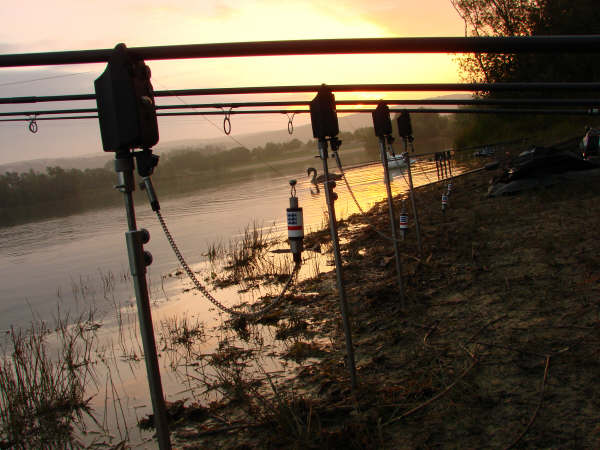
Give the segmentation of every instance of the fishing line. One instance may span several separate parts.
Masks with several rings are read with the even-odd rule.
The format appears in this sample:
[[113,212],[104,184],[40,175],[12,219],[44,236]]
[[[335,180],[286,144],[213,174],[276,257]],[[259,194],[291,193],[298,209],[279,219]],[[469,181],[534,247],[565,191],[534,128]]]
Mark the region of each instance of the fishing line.
[[360,205],[348,181],[344,170],[343,169],[339,155],[337,151],[334,151],[335,158],[337,166],[349,192],[354,202],[362,215],[366,220],[366,224],[371,228],[381,237],[389,241],[394,241],[401,242],[403,241],[394,238],[380,231],[371,223],[371,219],[365,212]]
[[52,79],[55,79],[76,76],[91,73],[96,71],[88,71],[86,72],[82,72],[65,74],[45,77],[36,78],[27,80],[15,81],[10,82],[0,83],[0,87],[13,85],[24,84]]
[[[247,147],[243,144],[235,137],[227,133],[225,129],[225,124],[222,128],[216,124],[203,115],[200,116],[216,129],[223,133],[230,139],[237,144],[242,148],[250,152],[250,153],[254,153]],[[260,155],[256,154],[256,158],[258,159],[266,166],[274,172],[281,177],[285,176],[284,174],[266,161],[261,158]],[[190,104],[185,101],[181,96],[175,95],[176,98],[183,104],[190,107]],[[154,78],[159,86],[165,90],[169,90],[167,86],[159,82]],[[226,120],[228,119],[229,123],[229,132],[231,132],[231,124],[228,114]],[[196,112],[200,111],[196,108],[190,108]]]
[[[427,180],[428,182],[428,184],[432,184],[432,182],[430,178],[429,178],[427,174],[424,170],[422,166],[423,165],[419,165],[419,168]],[[412,142],[410,142],[412,152],[414,153],[415,152],[414,143]]]

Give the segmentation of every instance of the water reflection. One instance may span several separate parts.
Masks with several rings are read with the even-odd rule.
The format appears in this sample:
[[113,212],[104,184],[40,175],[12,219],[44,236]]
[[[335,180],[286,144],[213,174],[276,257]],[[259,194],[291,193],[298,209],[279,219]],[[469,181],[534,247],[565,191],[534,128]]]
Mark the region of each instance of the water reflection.
[[[120,417],[106,419],[109,427],[126,429],[131,439],[138,418],[150,411],[147,386],[123,235],[126,225],[122,208],[110,208],[31,224],[0,229],[0,271],[3,275],[0,291],[0,330],[29,323],[32,309],[42,320],[52,317],[59,301],[63,311],[83,310],[89,305],[97,311],[102,325],[98,334],[98,378],[108,380],[93,401],[95,410],[104,411],[105,405],[119,402]],[[199,294],[177,268],[178,264],[150,208],[145,203],[137,205],[138,224],[150,231],[152,239],[146,247],[154,255],[154,263],[149,268],[149,285],[160,355],[164,388],[169,401],[206,395],[207,383],[194,384],[190,381],[201,376],[214,382],[217,375],[204,363],[210,355],[227,349],[218,347],[224,342],[246,350],[261,348],[266,356],[250,365],[250,369],[267,371],[275,376],[284,376],[296,364],[279,358],[289,345],[272,326],[259,326],[252,329],[245,340],[222,326],[227,317]],[[167,223],[192,268],[205,283],[224,271],[222,266],[211,264],[206,256],[208,247],[220,241],[225,246],[244,233],[244,228],[252,223],[281,240],[280,248],[285,247],[285,211],[289,203],[289,178],[298,179],[297,191],[307,231],[319,229],[325,225],[325,195],[312,193],[310,180],[303,171],[292,175],[246,181],[239,184],[200,191],[183,196],[160,198],[160,185],[156,187]],[[386,198],[382,166],[378,164],[347,170],[347,179],[362,209],[366,210]],[[280,284],[255,283],[247,286],[234,285],[213,290],[215,296],[227,306],[254,302],[266,295],[277,295]],[[328,256],[307,250],[299,278],[308,278],[333,269]],[[184,317],[188,328],[202,328],[202,339],[196,339],[193,347],[174,347],[167,329],[180,326]],[[341,180],[336,188],[339,198],[336,202],[337,217],[341,219],[360,211]],[[417,186],[437,179],[435,162],[419,162],[413,166],[413,182]],[[392,169],[392,193],[398,195],[407,191],[406,172]],[[291,259],[290,255],[266,252],[263,263],[275,267]],[[148,434],[138,433],[134,440],[142,441],[148,438]],[[291,318],[280,322],[284,328]]]
[[[28,323],[32,313],[27,304],[42,317],[46,317],[55,309],[56,297],[53,293],[70,291],[73,279],[98,277],[98,271],[120,274],[128,267],[123,235],[126,229],[123,208],[114,207],[71,216],[0,229],[0,271],[3,275],[0,290],[0,329]],[[205,261],[208,246],[216,242],[226,243],[242,234],[248,224],[256,222],[282,236],[285,229],[285,211],[289,202],[289,178],[296,178],[299,201],[304,210],[304,219],[307,232],[323,227],[326,222],[325,196],[311,194],[311,182],[303,170],[290,176],[256,179],[228,186],[204,190],[177,197],[161,197],[160,185],[156,186],[166,220],[185,255],[192,263]],[[158,280],[178,265],[151,210],[145,202],[137,202],[138,225],[150,231],[152,239],[146,247],[154,255],[154,263],[148,268],[151,280]],[[346,170],[347,178],[362,208],[366,210],[385,197],[383,170],[380,164]],[[341,219],[358,211],[344,183],[339,181],[336,188],[339,198],[336,203],[337,217]],[[437,178],[434,162],[417,162],[413,167],[413,178],[416,186],[432,181]],[[406,191],[406,172],[392,169],[392,192],[396,195]],[[130,288],[124,285],[117,295],[131,296]],[[72,306],[65,299],[65,308]]]

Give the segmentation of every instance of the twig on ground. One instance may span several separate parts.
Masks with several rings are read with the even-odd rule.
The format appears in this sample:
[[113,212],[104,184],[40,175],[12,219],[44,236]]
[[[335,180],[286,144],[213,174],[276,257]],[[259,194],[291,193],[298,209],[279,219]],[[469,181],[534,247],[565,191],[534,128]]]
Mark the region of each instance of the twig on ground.
[[476,344],[485,346],[490,347],[494,347],[503,349],[517,352],[519,353],[532,355],[544,357],[547,355],[545,354],[544,354],[527,350],[525,350],[514,347],[491,343],[478,341],[473,342]]
[[427,340],[432,333],[437,329],[440,322],[439,320],[438,320],[431,326],[426,334],[423,339],[423,344],[426,345],[427,345]]
[[534,422],[538,414],[544,399],[545,388],[549,370],[550,356],[546,356],[545,369],[540,391],[540,396],[538,404],[529,422],[526,427],[522,432],[510,445],[505,448],[505,450],[508,450],[512,448],[523,438],[530,428]]
[[504,314],[492,320],[487,323],[483,326],[473,335],[465,342],[465,346],[466,345],[470,343],[480,334],[487,328],[497,322],[507,317],[508,315],[509,314]]
[[424,408],[446,394],[459,382],[477,365],[478,361],[476,358],[471,365],[453,382],[449,385],[442,391],[427,401],[403,413],[399,417],[394,417],[397,411],[396,409],[392,415],[392,417],[382,426],[386,426],[392,423],[400,420]]
[[217,428],[211,428],[197,433],[197,437],[207,436],[241,429],[256,428],[260,428],[269,425],[269,423],[257,423],[255,424],[242,424],[223,427]]

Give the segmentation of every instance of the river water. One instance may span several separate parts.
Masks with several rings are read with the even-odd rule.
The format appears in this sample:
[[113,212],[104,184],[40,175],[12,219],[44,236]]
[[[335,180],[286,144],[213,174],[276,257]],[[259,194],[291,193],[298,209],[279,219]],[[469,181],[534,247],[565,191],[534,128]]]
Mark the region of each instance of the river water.
[[[0,330],[27,326],[33,318],[50,321],[59,314],[76,314],[92,306],[106,336],[114,335],[119,332],[115,312],[121,309],[133,311],[135,302],[129,272],[124,236],[127,227],[123,208],[115,207],[0,229]],[[160,185],[155,186],[166,221],[183,254],[195,270],[207,265],[205,254],[210,244],[227,243],[238,238],[249,224],[255,223],[274,234],[284,236],[286,212],[290,194],[289,179],[296,178],[300,206],[304,209],[305,232],[323,228],[326,212],[324,192],[316,195],[305,171],[287,175],[267,176],[175,197],[160,198]],[[151,240],[145,247],[155,258],[148,271],[155,327],[160,320],[178,315],[197,319],[209,326],[223,319],[218,312],[198,294],[190,292],[181,276],[174,276],[178,264],[150,207],[144,202],[136,205],[138,226],[150,230]],[[115,385],[119,392],[119,400],[129,420],[150,410],[143,361],[133,367],[130,359],[127,370],[121,370]],[[347,169],[347,178],[364,211],[385,198],[382,166],[376,165]],[[343,181],[338,181],[336,190],[340,198],[335,203],[338,220],[358,211]],[[167,400],[183,398],[180,378],[165,368],[167,360],[162,358],[163,381]],[[437,180],[435,163],[426,161],[416,163],[412,170],[415,186]],[[406,172],[393,170],[392,190],[395,195],[407,191]],[[230,288],[213,292],[225,303],[231,305],[236,304],[237,290]],[[136,334],[135,315],[129,315],[130,333]],[[215,340],[207,339],[205,351],[209,351]],[[101,409],[104,401],[100,396],[94,407]],[[320,271],[333,269],[320,265]],[[116,314],[122,322],[124,315]]]

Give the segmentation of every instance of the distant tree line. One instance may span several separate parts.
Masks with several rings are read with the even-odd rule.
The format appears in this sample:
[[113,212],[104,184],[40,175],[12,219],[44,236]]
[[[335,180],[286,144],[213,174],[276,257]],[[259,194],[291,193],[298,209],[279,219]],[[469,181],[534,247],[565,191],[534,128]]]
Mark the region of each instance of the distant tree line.
[[[91,208],[120,203],[122,199],[112,189],[116,179],[112,160],[103,168],[79,170],[56,167],[47,167],[45,172],[28,171],[23,173],[7,172],[0,176],[0,227],[56,215],[65,215]],[[177,191],[181,192],[224,183],[236,169],[252,168],[253,174],[268,170],[269,163],[316,154],[316,147],[313,140],[303,142],[297,139],[282,143],[270,143],[250,149],[240,146],[225,150],[212,146],[198,148],[190,147],[179,149],[160,155],[160,162],[154,174],[155,180],[160,183],[161,192]],[[413,117],[413,127],[419,148],[451,141],[451,122],[448,117],[426,114]],[[371,127],[364,127],[351,132],[345,131],[338,134],[345,148],[361,146],[366,152],[366,159],[379,159],[378,142]],[[141,195],[138,190],[135,195]]]
[[[45,172],[30,171],[21,173],[7,172],[0,176],[0,226],[6,226],[46,217],[72,214],[86,209],[120,203],[122,199],[113,190],[116,179],[112,161],[108,161],[104,168],[88,169],[64,169],[60,167],[47,167]],[[224,150],[211,146],[200,148],[190,147],[173,151],[162,156],[154,177],[168,190],[173,184],[178,185],[180,179],[192,180],[183,186],[189,189],[199,188],[208,183],[222,182],[226,173],[236,167],[288,158],[299,155],[314,145],[294,139],[284,143],[268,143],[250,150],[240,147]]]
[[286,159],[304,153],[311,146],[310,142],[304,143],[296,138],[288,142],[280,143],[268,143],[264,146],[259,146],[251,150],[241,146],[230,149],[207,153],[193,148],[175,151],[161,157],[159,167],[156,172],[156,178],[162,180],[174,180],[177,176],[194,175],[201,174],[206,177],[215,178],[219,177],[230,169],[251,164],[260,164],[266,162]]
[[24,173],[8,172],[0,176],[0,208],[4,209],[22,206],[27,204],[57,202],[70,198],[84,196],[88,192],[94,192],[114,182],[114,174],[102,168],[81,170],[75,169],[66,170],[60,167],[46,167],[46,173],[39,173],[32,170]]
[[31,171],[22,173],[8,172],[0,176],[0,227],[43,217],[67,214],[84,209],[92,205],[97,206],[106,204],[110,202],[109,196],[105,195],[106,187],[114,184],[115,180],[114,173],[102,168],[81,170],[77,169],[66,170],[60,167],[48,167],[45,173]]

